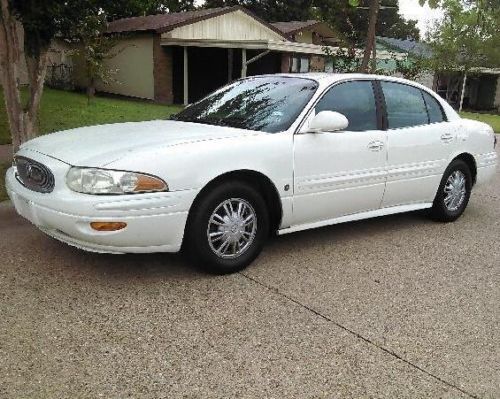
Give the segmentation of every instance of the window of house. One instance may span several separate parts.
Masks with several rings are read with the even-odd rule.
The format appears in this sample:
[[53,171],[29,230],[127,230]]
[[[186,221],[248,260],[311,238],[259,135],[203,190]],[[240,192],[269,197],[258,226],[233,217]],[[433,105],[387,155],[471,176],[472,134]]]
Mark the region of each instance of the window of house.
[[427,108],[429,120],[429,123],[436,123],[443,122],[445,119],[441,105],[437,101],[436,99],[432,97],[428,92],[422,91],[423,95]]
[[420,89],[407,85],[398,83],[382,81],[381,84],[385,99],[388,122],[388,127],[391,129],[414,126],[423,125],[428,123],[428,118],[426,106],[422,95]]
[[315,110],[316,114],[322,111],[335,111],[345,115],[349,122],[348,128],[345,130],[352,131],[356,131],[377,130],[377,122],[376,105],[371,81],[354,81],[340,84],[330,88],[316,106]]
[[302,73],[309,72],[310,68],[310,61],[309,56],[293,56],[292,58],[291,69],[290,71],[294,73]]

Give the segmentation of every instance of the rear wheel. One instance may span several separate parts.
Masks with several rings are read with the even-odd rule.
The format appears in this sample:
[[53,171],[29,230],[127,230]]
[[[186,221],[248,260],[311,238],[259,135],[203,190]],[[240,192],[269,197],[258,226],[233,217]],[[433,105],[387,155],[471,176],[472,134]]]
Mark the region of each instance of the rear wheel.
[[251,186],[241,182],[229,181],[221,184],[210,191],[197,201],[190,215],[186,231],[185,244],[188,254],[195,263],[208,272],[219,274],[226,274],[238,271],[246,267],[259,255],[269,232],[269,214],[261,194]]
[[431,215],[435,220],[445,222],[450,222],[454,221],[460,217],[467,206],[470,197],[472,186],[472,177],[469,166],[464,161],[457,159],[452,162],[445,171],[431,210]]

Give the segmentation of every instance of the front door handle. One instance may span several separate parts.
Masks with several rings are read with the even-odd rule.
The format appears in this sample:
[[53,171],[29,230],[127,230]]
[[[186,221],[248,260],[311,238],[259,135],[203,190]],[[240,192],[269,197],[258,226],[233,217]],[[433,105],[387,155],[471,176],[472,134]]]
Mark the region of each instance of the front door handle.
[[368,144],[368,149],[372,151],[379,151],[383,149],[384,145],[384,143],[380,141],[376,140],[377,141],[373,141]]
[[445,142],[443,143],[448,143],[452,141],[454,139],[454,135],[450,133],[446,133],[442,135],[441,136],[441,141]]

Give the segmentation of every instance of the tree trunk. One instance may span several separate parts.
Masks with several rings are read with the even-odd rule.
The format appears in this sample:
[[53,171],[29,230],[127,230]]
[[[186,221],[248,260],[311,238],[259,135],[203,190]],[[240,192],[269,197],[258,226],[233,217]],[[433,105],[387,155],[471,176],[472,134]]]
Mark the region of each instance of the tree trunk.
[[371,0],[369,14],[369,23],[363,59],[360,68],[360,72],[365,73],[367,72],[373,47],[375,43],[376,26],[379,8],[380,7],[379,0]]
[[20,73],[22,62],[23,45],[20,41],[23,31],[22,25],[10,12],[8,0],[0,0],[1,11],[0,20],[0,64],[2,72],[0,79],[3,88],[14,153],[22,143],[36,136],[37,132],[37,121],[38,111],[42,94],[47,62],[47,49],[42,50],[38,57],[26,57],[29,88],[29,95],[27,103],[23,106],[20,89]]
[[94,97],[96,92],[95,83],[95,79],[91,78],[89,78],[89,82],[87,88],[87,95],[88,103]]
[[371,69],[371,73],[376,73],[377,69],[377,63],[376,44],[376,38],[374,35],[373,39],[372,48],[372,56]]

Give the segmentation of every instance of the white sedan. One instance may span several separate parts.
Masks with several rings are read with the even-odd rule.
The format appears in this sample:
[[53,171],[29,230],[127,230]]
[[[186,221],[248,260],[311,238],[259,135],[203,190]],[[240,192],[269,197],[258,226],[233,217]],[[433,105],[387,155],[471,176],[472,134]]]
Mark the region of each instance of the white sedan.
[[474,185],[485,182],[493,176],[497,161],[495,135],[489,125],[461,118],[446,102],[424,86],[398,78],[353,74],[284,74],[253,77],[236,81],[188,107],[170,120],[106,125],[75,129],[39,137],[22,145],[6,177],[7,191],[17,211],[48,235],[84,250],[111,253],[148,252],[176,252],[183,248],[199,265],[212,272],[229,273],[242,269],[257,257],[270,233],[283,234],[343,222],[429,208],[433,219],[446,222],[454,221],[464,212]]

